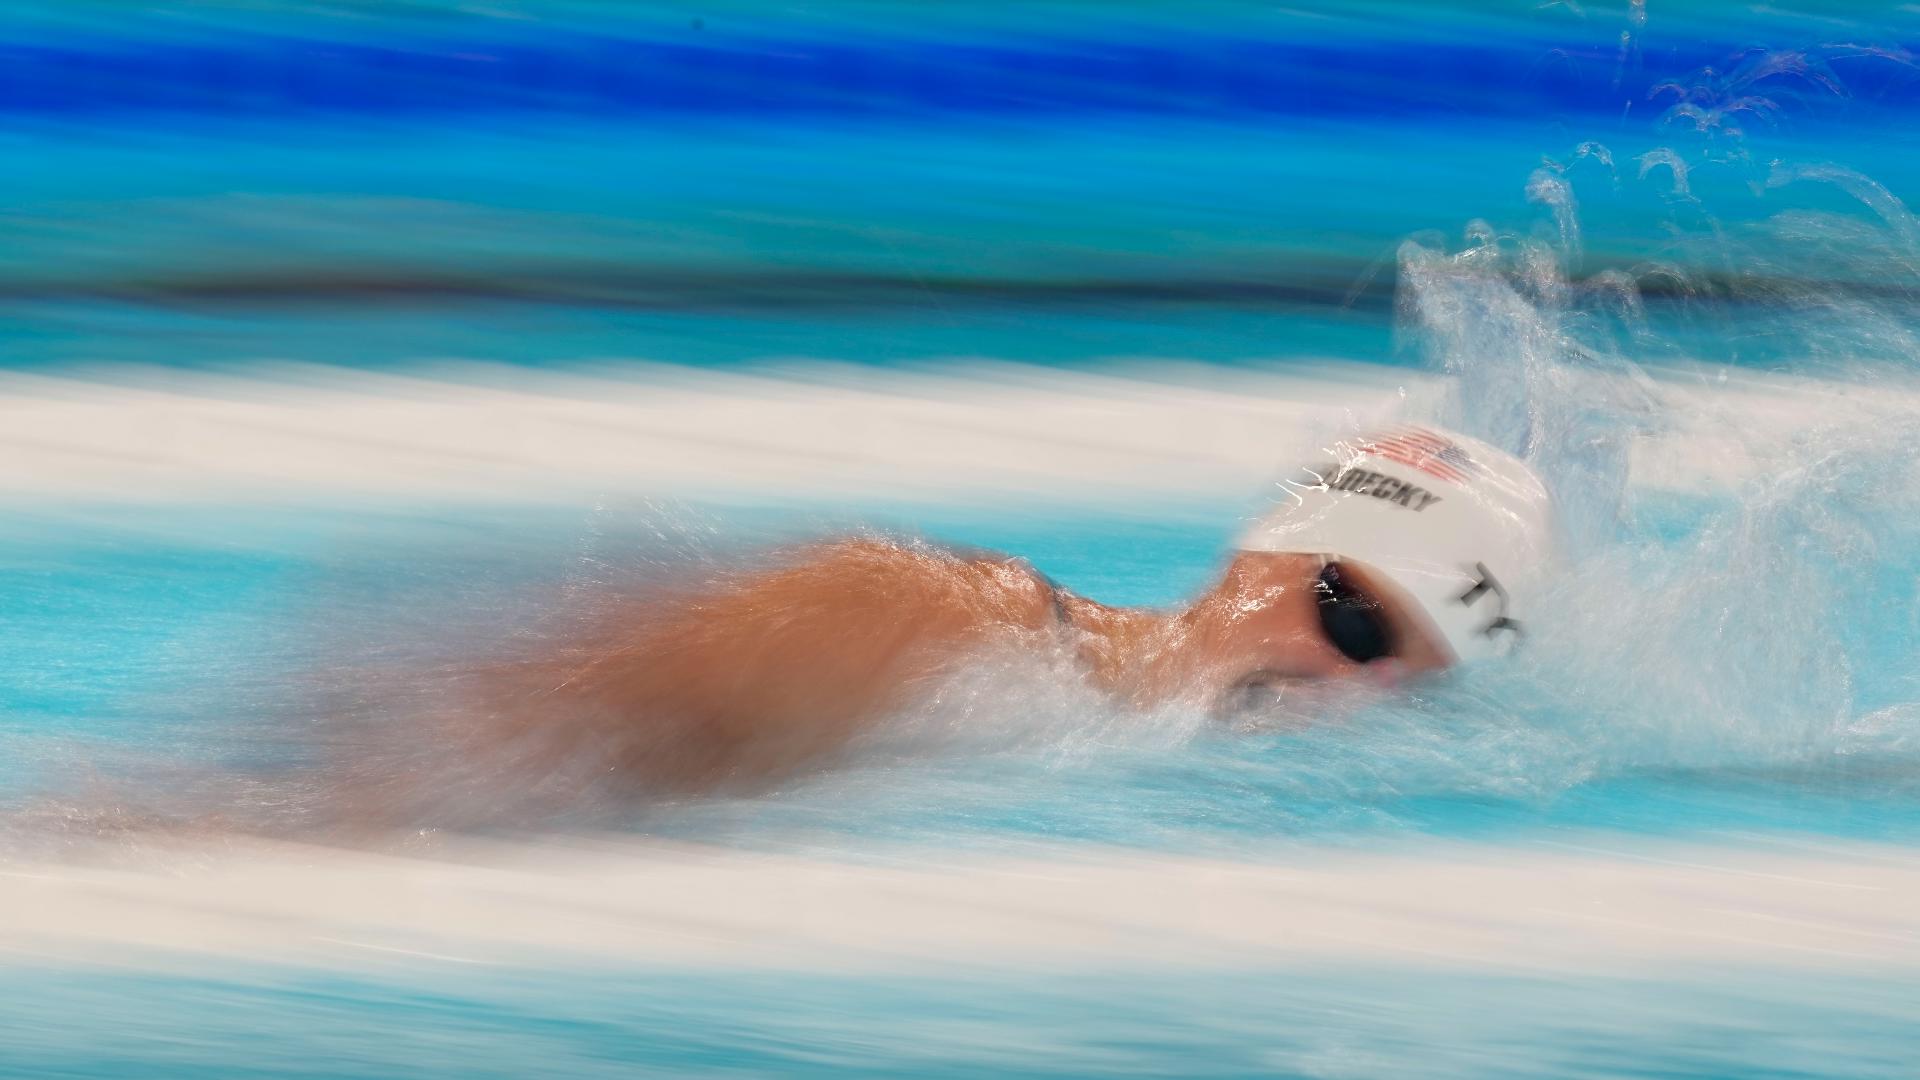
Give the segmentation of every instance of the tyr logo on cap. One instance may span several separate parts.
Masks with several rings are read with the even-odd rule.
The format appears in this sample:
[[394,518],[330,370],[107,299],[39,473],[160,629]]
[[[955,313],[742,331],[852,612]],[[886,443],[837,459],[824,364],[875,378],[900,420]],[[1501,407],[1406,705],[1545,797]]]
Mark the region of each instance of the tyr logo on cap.
[[1469,607],[1474,606],[1482,597],[1490,594],[1497,599],[1497,611],[1494,619],[1480,630],[1481,634],[1492,639],[1504,631],[1519,637],[1522,633],[1520,624],[1506,615],[1511,599],[1506,591],[1483,562],[1476,562],[1473,569],[1477,576],[1476,583],[1458,597],[1458,602]]

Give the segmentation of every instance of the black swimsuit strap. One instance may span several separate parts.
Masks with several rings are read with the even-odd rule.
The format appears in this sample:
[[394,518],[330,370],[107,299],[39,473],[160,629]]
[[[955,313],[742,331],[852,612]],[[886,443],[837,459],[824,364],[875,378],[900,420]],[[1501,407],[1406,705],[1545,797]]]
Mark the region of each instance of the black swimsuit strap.
[[1048,589],[1052,606],[1057,623],[1064,627],[1071,627],[1073,623],[1066,605],[1067,592],[1047,575],[1034,568],[1035,575]]

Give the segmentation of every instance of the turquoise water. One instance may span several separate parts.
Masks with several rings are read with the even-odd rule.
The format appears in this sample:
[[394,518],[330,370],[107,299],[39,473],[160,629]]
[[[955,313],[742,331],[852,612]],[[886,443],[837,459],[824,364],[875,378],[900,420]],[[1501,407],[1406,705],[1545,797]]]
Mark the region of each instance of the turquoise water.
[[[263,360],[402,372],[450,358],[616,374],[636,358],[707,370],[826,360],[873,372],[954,371],[978,357],[1099,374],[1121,360],[1309,370],[1325,359],[1452,373],[1469,389],[1448,419],[1536,452],[1572,496],[1583,558],[1556,599],[1559,629],[1506,671],[1333,706],[1316,726],[1228,734],[1188,716],[1123,717],[1030,671],[990,672],[959,712],[909,716],[835,770],[759,797],[655,806],[597,798],[564,812],[425,815],[412,826],[555,837],[601,828],[739,847],[933,859],[1033,843],[1271,859],[1359,847],[1417,858],[1430,840],[1466,838],[1506,850],[1598,831],[1626,851],[1673,838],[1729,852],[1757,842],[1920,844],[1920,496],[1911,419],[1838,409],[1751,479],[1690,495],[1609,489],[1624,439],[1689,420],[1626,404],[1638,369],[1685,373],[1700,360],[1895,391],[1911,384],[1920,228],[1914,221],[1918,14],[1898,5],[1358,4],[1302,11],[1243,4],[1036,5],[992,12],[884,3],[777,9],[745,1],[695,9],[587,4],[12,5],[0,20],[0,368],[100,384],[211,369],[247,376]],[[427,970],[14,966],[1,976],[0,1072],[16,1075],[592,1075],[646,1068],[678,1074],[1506,1076],[1904,1076],[1915,1057],[1912,979],[1878,972],[1690,969],[1665,980],[1364,967],[1202,975],[1138,969],[1115,957],[1115,975],[852,976],[538,968],[454,981]],[[128,506],[17,499],[0,511],[0,803],[76,810],[61,829],[85,833],[90,797],[161,815],[212,805],[301,838],[308,728],[372,665],[501,650],[591,563],[647,579],[782,537],[868,526],[1016,552],[1069,587],[1110,603],[1170,605],[1208,581],[1246,503],[1103,509],[834,497],[755,504],[313,499],[295,490],[275,504]],[[6,828],[7,856],[44,850],[44,815]]]
[[[1917,1048],[1912,980],[1802,976],[1789,985],[1745,971],[1728,978],[1580,979],[1307,968],[1273,973],[1029,976],[1013,982],[980,973],[885,979],[654,973],[436,979],[402,975],[338,976],[261,969],[159,979],[80,971],[11,973],[0,984],[27,1004],[9,1054],[17,1071],[33,1075],[253,1076],[419,1075],[423,1076],[630,1075],[636,1063],[676,1075],[1032,1076],[1141,1075],[1309,1077],[1403,1075],[1461,1078],[1558,1076],[1815,1078],[1908,1076]],[[105,994],[128,1003],[127,1021],[104,1033],[75,1017]]]
[[[1916,14],[1893,4],[1806,7],[1370,3],[1298,10],[1234,3],[931,13],[914,4],[866,3],[790,11],[733,3],[707,11],[540,2],[499,10],[432,1],[377,9],[349,3],[236,5],[224,13],[91,3],[14,5],[0,27],[0,148],[8,213],[0,259],[0,339],[9,368],[102,362],[239,363],[273,357],[384,367],[450,355],[548,365],[618,355],[709,365],[800,355],[887,363],[981,354],[1055,364],[1171,355],[1219,362],[1314,355],[1390,361],[1397,247],[1410,236],[1457,247],[1474,219],[1517,237],[1558,233],[1556,211],[1532,179],[1563,181],[1581,226],[1572,275],[1633,274],[1660,326],[1658,352],[1763,364],[1805,359],[1807,327],[1771,318],[1782,289],[1838,298],[1912,290],[1911,269],[1860,189],[1843,179],[1789,181],[1799,166],[1838,166],[1899,195],[1913,186]],[[1810,213],[1839,216],[1825,240],[1792,235]]]

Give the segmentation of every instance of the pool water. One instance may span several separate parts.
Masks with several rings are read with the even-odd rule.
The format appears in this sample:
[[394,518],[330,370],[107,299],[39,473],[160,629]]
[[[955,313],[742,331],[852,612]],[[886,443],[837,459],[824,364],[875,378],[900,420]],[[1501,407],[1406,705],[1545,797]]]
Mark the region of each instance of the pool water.
[[[1348,4],[1327,11],[1225,3],[970,12],[880,2],[819,8],[340,3],[188,8],[18,4],[1,16],[0,439],[0,910],[0,1073],[26,1076],[682,1075],[1905,1076],[1916,1058],[1915,923],[1903,902],[1920,849],[1920,394],[1916,394],[1915,12],[1892,6]],[[1283,457],[1343,421],[1395,413],[1451,424],[1528,454],[1560,496],[1573,556],[1522,656],[1391,693],[1311,696],[1236,724],[1190,710],[1124,711],[1044,662],[988,663],[866,737],[832,767],[753,797],[651,800],[591,787],[559,809],[514,798],[528,776],[481,770],[382,838],[344,837],[321,824],[315,754],[348,752],[369,772],[432,769],[431,747],[364,737],[455,697],[449,664],[511,655],[594,590],[687,575],[780,542],[864,529],[1016,553],[1070,589],[1113,604],[1174,605],[1207,583],[1262,491],[1146,436]],[[633,463],[642,481],[564,480],[478,438],[430,460],[381,409],[395,401],[452,401],[444,422],[482,431],[588,377],[632,390],[627,425],[645,430],[652,388],[708,387],[710,427]],[[292,402],[338,429],[314,454],[388,454],[346,486],[305,488],[252,407]],[[123,451],[119,433],[29,431],[34,412],[80,401],[179,444],[228,439],[204,477]],[[1031,475],[952,451],[1020,405],[1080,390],[1083,407],[1009,433]],[[707,859],[755,898],[796,896],[791,920],[754,923],[740,894],[683,891],[668,868]],[[1268,450],[1222,402],[1284,384],[1302,403]],[[824,444],[780,443],[746,399],[791,388]],[[889,445],[861,425],[907,401],[955,399],[955,411]],[[1137,455],[1099,458],[1089,434],[1142,424]],[[1168,927],[1210,921],[1218,950],[1185,957]],[[565,894],[586,851],[611,910]],[[167,411],[192,400],[230,409],[217,435]],[[455,901],[497,876],[502,898],[470,918]],[[850,461],[890,480],[883,492],[835,479]],[[858,884],[877,866],[951,876]]]

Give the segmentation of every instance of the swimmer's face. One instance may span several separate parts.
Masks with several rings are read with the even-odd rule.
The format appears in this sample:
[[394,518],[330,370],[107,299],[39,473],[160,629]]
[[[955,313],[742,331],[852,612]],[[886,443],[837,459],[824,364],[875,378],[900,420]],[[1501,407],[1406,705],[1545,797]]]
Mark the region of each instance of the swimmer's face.
[[1233,706],[1240,698],[1256,698],[1298,680],[1348,679],[1385,683],[1446,666],[1452,655],[1426,625],[1416,606],[1388,581],[1359,564],[1309,555],[1242,552],[1236,556],[1220,584],[1186,613],[1182,620],[1193,687],[1217,705]]

